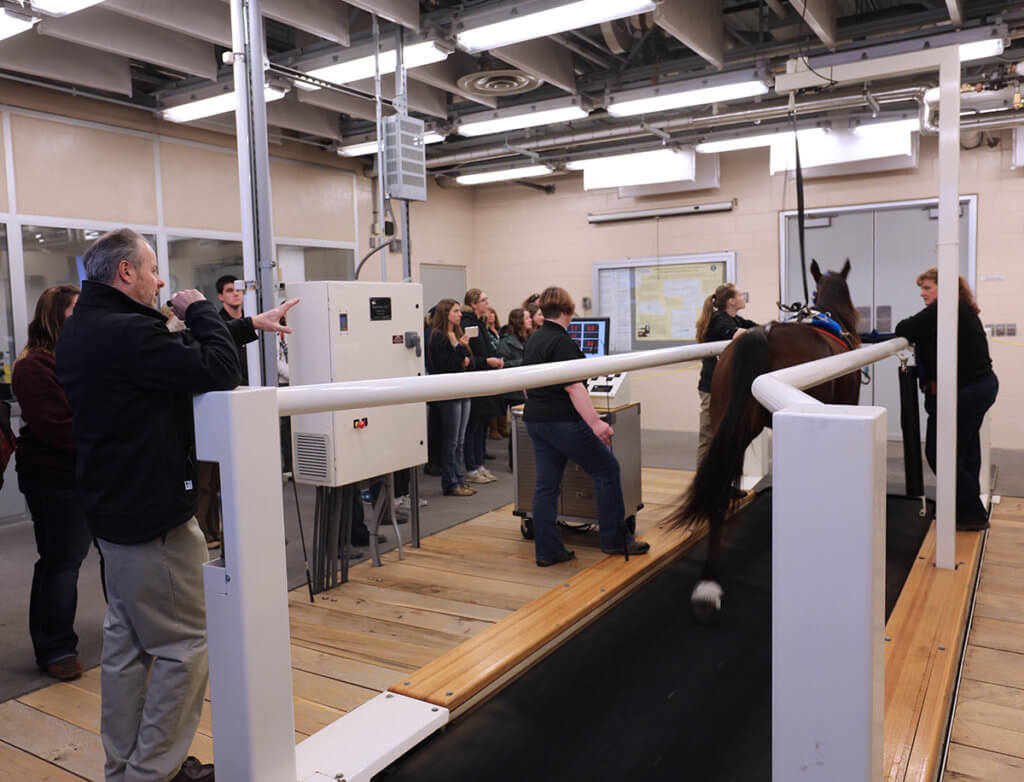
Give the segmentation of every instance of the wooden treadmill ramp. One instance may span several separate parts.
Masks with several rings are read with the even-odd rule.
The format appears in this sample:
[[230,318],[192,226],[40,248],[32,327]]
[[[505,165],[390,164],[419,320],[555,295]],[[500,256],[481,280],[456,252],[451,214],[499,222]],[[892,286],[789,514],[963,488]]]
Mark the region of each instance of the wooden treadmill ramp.
[[[628,562],[621,556],[604,557],[583,571],[559,581],[549,591],[390,687],[390,691],[448,708],[454,718],[510,682],[513,678],[561,644],[676,559],[702,535],[703,531],[667,529],[658,525],[641,537],[651,544],[648,555],[630,557]],[[557,565],[547,571],[557,574]]]

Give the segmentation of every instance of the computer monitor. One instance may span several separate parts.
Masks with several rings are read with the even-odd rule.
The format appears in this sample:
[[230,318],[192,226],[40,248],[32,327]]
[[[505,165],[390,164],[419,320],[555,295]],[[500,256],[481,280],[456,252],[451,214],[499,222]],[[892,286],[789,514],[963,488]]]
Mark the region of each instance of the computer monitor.
[[587,318],[576,318],[571,321],[567,330],[569,334],[587,357],[609,355],[609,341],[610,319],[606,317],[589,317]]

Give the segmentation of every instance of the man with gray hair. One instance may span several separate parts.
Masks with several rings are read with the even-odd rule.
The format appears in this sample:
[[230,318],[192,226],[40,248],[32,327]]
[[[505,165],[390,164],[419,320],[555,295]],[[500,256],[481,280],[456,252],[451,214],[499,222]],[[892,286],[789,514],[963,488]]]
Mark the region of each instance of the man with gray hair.
[[106,756],[107,782],[178,782],[214,779],[214,768],[187,755],[200,718],[208,675],[202,566],[208,549],[196,520],[196,464],[192,396],[197,393],[235,388],[241,378],[237,346],[256,338],[255,330],[288,331],[280,321],[296,299],[259,315],[226,324],[198,290],[177,292],[170,304],[189,330],[171,333],[155,304],[162,285],[154,252],[139,234],[127,228],[101,235],[85,254],[86,276],[74,315],[66,321],[56,349],[57,376],[71,404],[77,457],[76,474],[89,526],[101,552],[108,607],[103,629],[101,734]]

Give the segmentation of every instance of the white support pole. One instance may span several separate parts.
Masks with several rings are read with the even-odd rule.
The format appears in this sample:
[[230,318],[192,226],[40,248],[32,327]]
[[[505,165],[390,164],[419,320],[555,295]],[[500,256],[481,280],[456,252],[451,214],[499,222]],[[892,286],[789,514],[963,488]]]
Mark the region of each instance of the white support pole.
[[864,782],[882,779],[884,691],[884,590],[886,409],[880,407],[797,404],[777,412],[773,418],[774,473],[772,507],[772,779],[812,782]]
[[194,405],[197,454],[200,459],[220,463],[225,558],[207,563],[204,567],[214,745],[218,779],[222,782],[294,782],[296,774],[292,688],[277,396],[275,388],[254,388],[245,390],[209,393],[196,397]]
[[959,265],[959,180],[960,140],[959,119],[961,66],[958,47],[947,47],[942,51],[940,59],[938,251],[937,415],[936,476],[936,567],[953,569],[955,562],[957,413],[958,289]]

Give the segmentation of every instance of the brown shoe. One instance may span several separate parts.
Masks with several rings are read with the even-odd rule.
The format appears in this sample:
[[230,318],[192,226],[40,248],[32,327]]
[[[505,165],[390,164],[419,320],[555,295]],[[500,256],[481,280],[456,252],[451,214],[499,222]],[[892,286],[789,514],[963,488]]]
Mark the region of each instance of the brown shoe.
[[79,678],[83,672],[83,668],[76,654],[61,659],[45,667],[46,673],[61,681],[70,681]]
[[464,485],[460,485],[455,488],[451,491],[451,496],[460,496],[460,497],[476,495],[476,491],[468,486]]
[[195,757],[189,756],[185,761],[177,774],[171,778],[170,782],[215,782],[214,768],[214,764],[203,764]]

